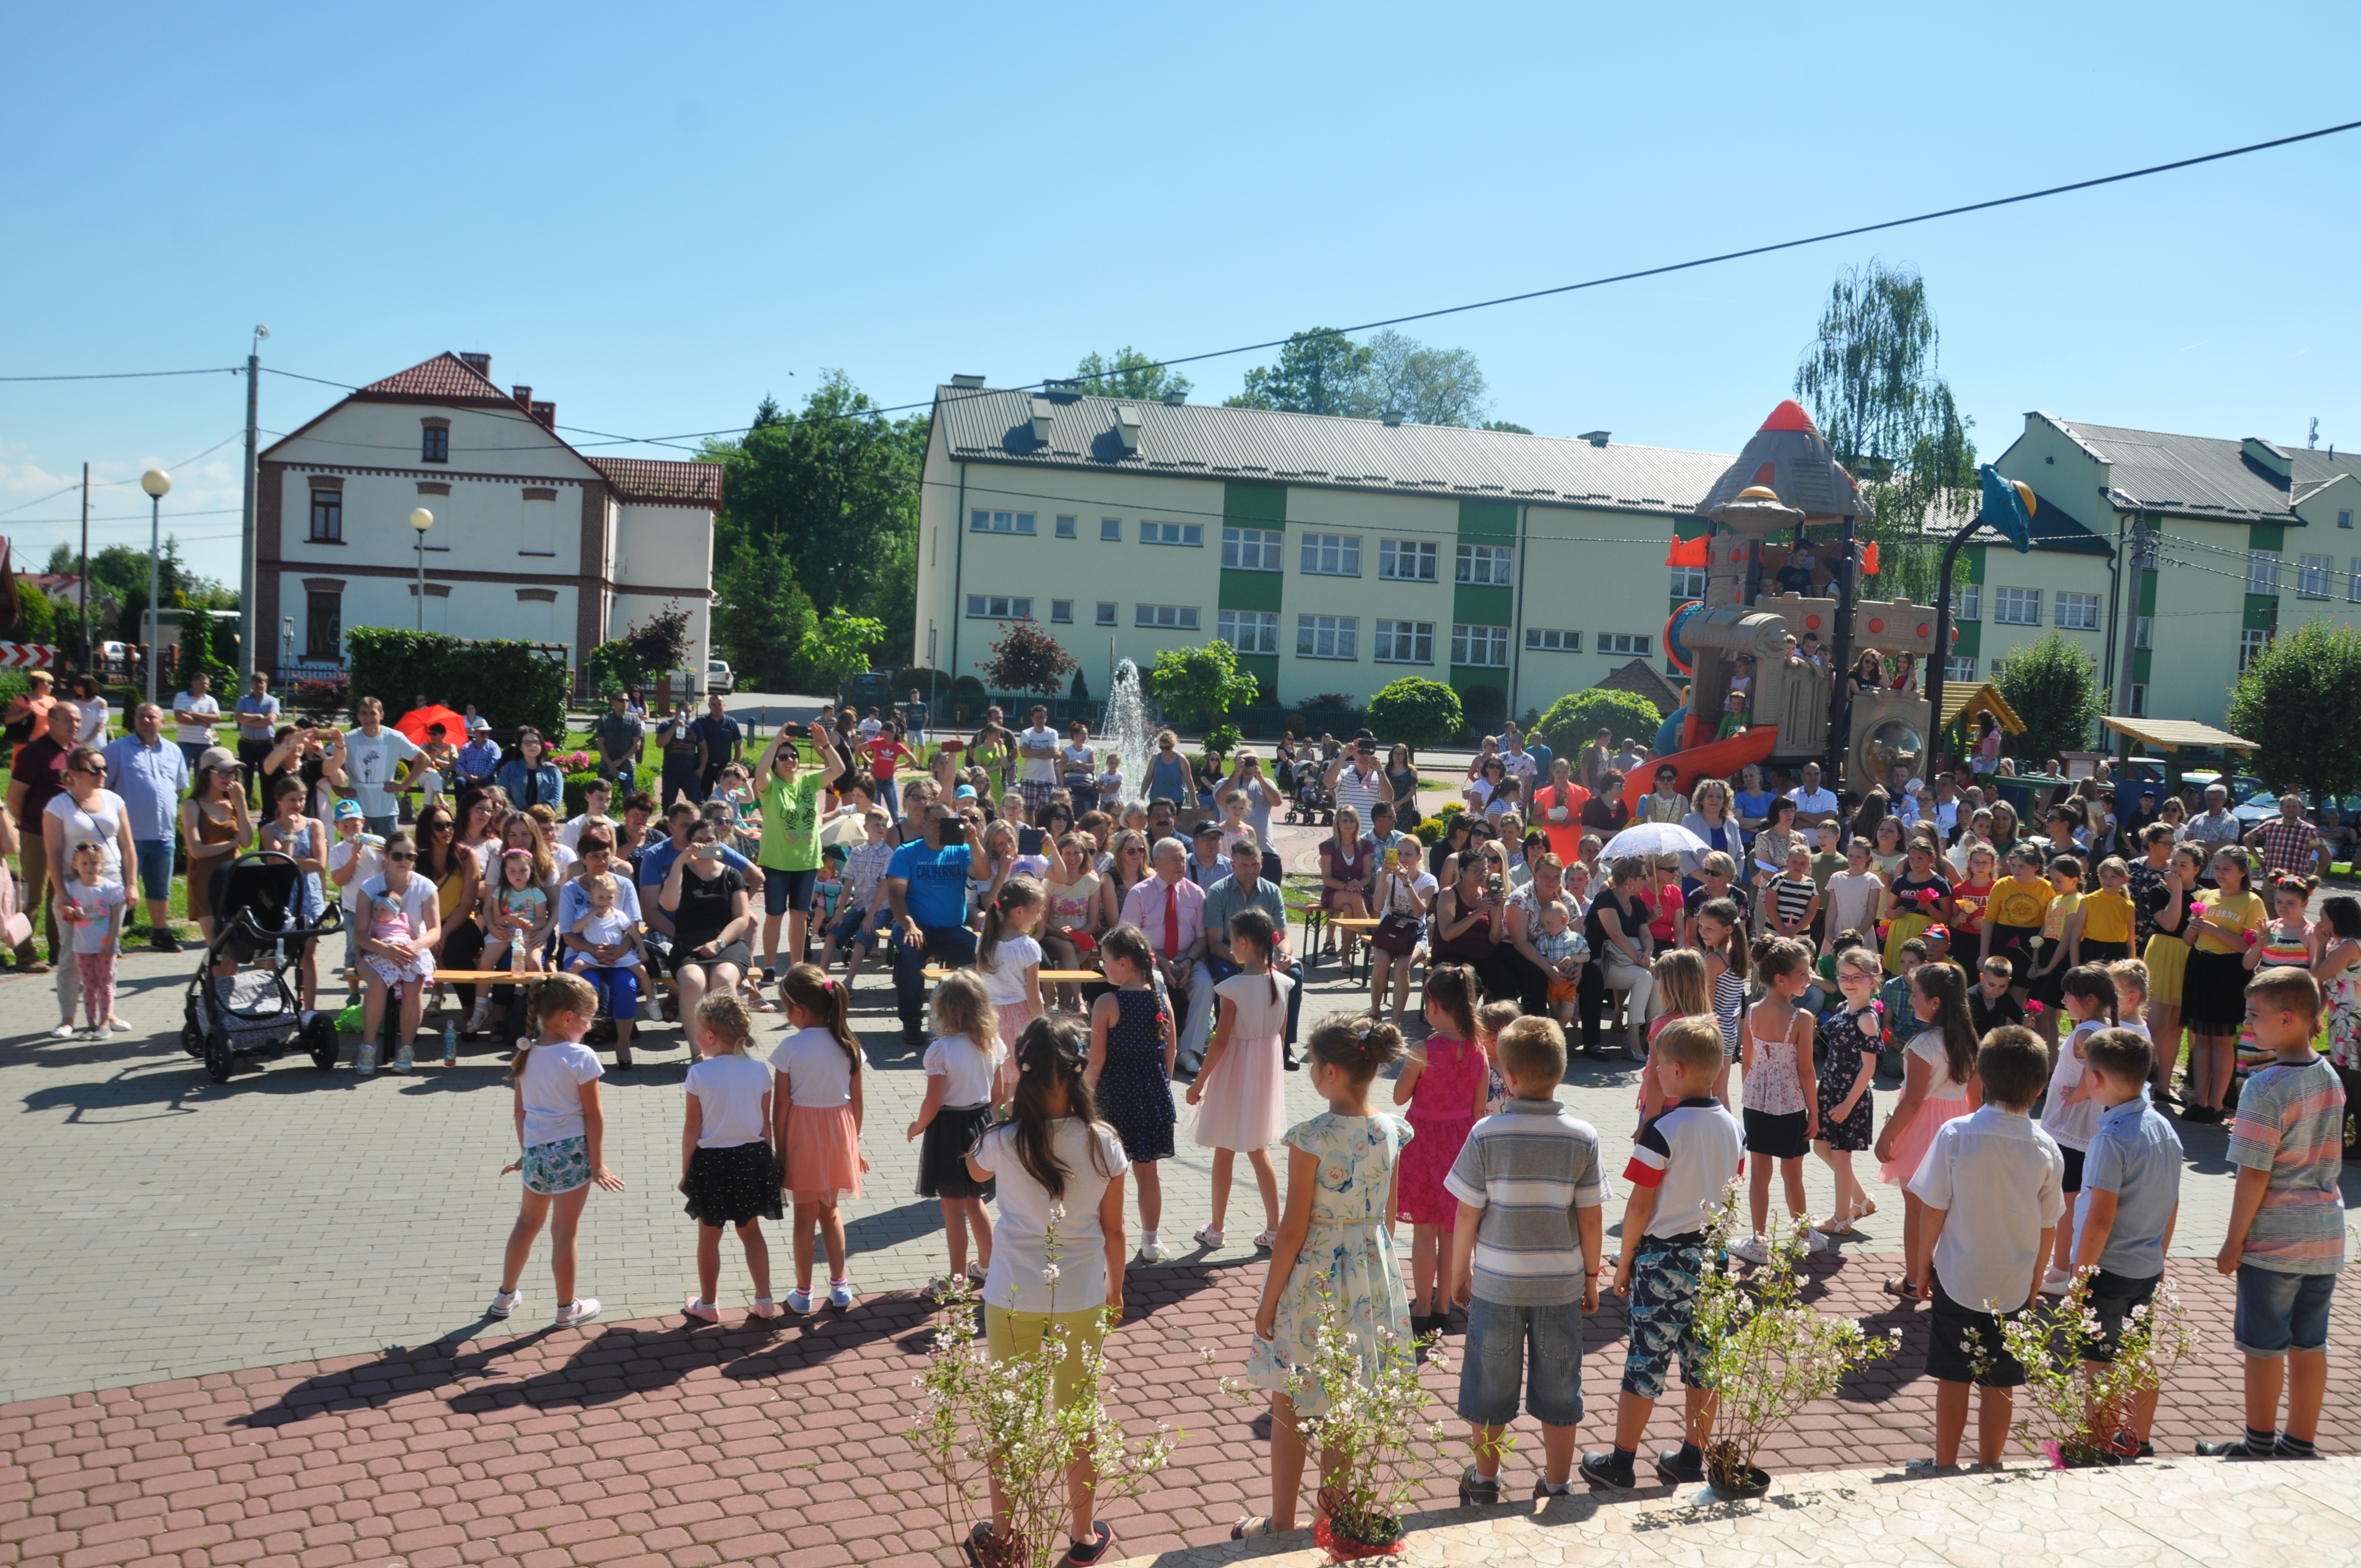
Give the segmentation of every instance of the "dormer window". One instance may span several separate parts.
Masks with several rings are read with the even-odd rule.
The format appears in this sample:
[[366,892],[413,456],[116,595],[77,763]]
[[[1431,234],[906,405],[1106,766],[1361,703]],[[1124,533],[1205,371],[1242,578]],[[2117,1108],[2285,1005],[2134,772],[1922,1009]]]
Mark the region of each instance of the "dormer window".
[[449,420],[441,418],[427,418],[423,421],[422,451],[422,461],[431,463],[447,463],[449,453]]

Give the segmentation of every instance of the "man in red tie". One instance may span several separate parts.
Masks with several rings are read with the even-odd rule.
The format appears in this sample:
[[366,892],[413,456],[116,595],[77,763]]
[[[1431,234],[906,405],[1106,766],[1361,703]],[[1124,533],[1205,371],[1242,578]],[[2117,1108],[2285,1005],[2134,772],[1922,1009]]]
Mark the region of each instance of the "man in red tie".
[[1186,875],[1187,849],[1179,838],[1158,839],[1152,848],[1154,874],[1132,888],[1123,905],[1122,920],[1141,928],[1159,960],[1159,970],[1168,993],[1188,992],[1188,1010],[1177,1054],[1202,1057],[1205,1048],[1213,1006],[1213,983],[1202,962],[1207,947],[1203,916],[1206,894]]

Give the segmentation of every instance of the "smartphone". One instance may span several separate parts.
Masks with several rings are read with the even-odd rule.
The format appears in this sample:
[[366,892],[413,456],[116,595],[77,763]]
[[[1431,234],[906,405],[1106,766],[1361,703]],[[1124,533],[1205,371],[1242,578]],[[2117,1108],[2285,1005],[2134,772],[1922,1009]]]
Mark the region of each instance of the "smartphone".
[[1046,830],[1028,827],[1020,827],[1017,831],[1018,850],[1020,854],[1030,856],[1040,854],[1047,838]]

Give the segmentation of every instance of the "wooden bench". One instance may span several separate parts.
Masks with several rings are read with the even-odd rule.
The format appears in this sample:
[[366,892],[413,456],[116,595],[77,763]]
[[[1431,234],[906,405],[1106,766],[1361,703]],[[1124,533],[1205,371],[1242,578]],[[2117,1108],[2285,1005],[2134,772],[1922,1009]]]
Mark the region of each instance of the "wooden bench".
[[[1038,970],[1038,980],[1042,983],[1080,983],[1104,982],[1105,978],[1101,971],[1090,970],[1053,970],[1045,968]],[[953,973],[961,971],[938,967],[928,967],[922,971],[928,980],[939,981]]]
[[1362,975],[1366,979],[1369,969],[1370,938],[1380,923],[1378,918],[1330,916],[1327,923],[1331,928],[1344,935],[1346,939],[1340,958],[1349,976],[1353,970],[1355,954],[1357,948]]

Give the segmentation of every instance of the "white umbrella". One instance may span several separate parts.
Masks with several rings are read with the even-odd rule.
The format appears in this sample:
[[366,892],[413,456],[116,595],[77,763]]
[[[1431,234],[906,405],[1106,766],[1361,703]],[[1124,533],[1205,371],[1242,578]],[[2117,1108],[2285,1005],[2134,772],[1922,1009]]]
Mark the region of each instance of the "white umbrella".
[[1601,860],[1609,861],[1628,856],[1653,857],[1669,854],[1697,855],[1709,852],[1711,846],[1685,827],[1675,823],[1653,822],[1631,826],[1615,836],[1601,850]]

